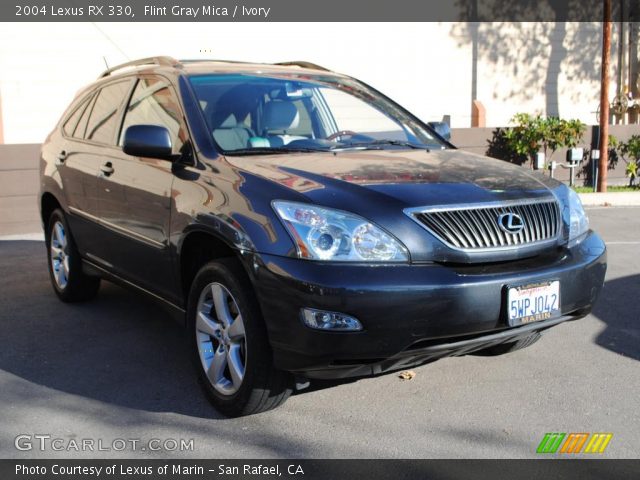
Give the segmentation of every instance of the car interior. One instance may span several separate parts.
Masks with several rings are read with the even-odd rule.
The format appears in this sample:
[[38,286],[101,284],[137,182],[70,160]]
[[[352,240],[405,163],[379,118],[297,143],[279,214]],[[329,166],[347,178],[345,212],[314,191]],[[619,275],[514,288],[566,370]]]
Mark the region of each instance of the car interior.
[[242,151],[249,149],[267,149],[290,148],[322,150],[364,142],[387,139],[421,143],[406,127],[394,121],[372,102],[363,100],[347,88],[338,88],[299,81],[254,77],[250,79],[219,75],[191,80],[214,142],[225,152]]

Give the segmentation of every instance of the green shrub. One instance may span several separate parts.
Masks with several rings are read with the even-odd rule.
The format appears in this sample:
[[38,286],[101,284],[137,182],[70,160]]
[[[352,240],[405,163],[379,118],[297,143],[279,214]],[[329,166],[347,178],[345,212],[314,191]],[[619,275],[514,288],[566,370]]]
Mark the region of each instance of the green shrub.
[[627,142],[621,143],[619,141],[617,149],[620,157],[625,161],[626,165],[625,171],[630,180],[630,186],[634,185],[638,177],[640,166],[640,135],[632,135]]
[[504,130],[502,134],[504,139],[505,146],[515,154],[527,156],[533,163],[536,153],[542,151],[545,155],[545,161],[549,161],[558,148],[572,148],[578,145],[587,126],[578,120],[566,120],[555,117],[543,117],[539,115],[534,116],[526,113],[518,113],[510,120],[515,126]]

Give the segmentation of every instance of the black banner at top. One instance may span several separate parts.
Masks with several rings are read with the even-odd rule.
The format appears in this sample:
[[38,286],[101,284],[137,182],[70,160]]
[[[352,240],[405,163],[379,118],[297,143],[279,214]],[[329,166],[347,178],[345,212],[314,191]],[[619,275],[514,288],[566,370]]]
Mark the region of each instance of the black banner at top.
[[[604,0],[372,0],[142,0],[16,0],[0,2],[0,22],[53,22],[57,21],[126,22],[191,22],[265,22],[405,22],[506,21],[521,22],[544,21],[602,21]],[[640,0],[612,0],[614,20],[640,21]]]

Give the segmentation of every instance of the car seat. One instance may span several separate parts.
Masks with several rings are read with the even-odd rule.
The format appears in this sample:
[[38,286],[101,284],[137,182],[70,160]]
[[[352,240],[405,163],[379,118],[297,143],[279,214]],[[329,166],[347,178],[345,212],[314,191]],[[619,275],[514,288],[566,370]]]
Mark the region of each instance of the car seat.
[[252,132],[242,123],[238,123],[236,117],[233,113],[221,115],[214,111],[212,123],[214,127],[212,135],[217,144],[224,150],[233,150],[246,148],[251,146],[249,140],[252,136]]
[[260,147],[264,146],[275,147],[286,145],[292,141],[307,138],[303,136],[291,135],[287,131],[297,128],[299,124],[300,116],[297,108],[293,102],[285,100],[274,100],[265,104],[262,116],[262,137],[251,137],[250,144],[255,147]]

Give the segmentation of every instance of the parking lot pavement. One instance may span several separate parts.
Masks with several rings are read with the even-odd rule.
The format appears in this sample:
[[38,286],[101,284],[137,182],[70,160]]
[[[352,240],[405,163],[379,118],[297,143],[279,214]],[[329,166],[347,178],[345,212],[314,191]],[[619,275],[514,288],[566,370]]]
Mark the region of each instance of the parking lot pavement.
[[[182,330],[160,308],[126,290],[104,283],[98,298],[87,304],[69,305],[57,301],[48,282],[43,242],[28,240],[0,241],[0,413],[0,457],[144,458],[373,457],[532,457],[545,432],[613,432],[613,437],[604,456],[638,458],[640,451],[640,317],[637,304],[640,287],[640,208],[605,208],[588,210],[592,225],[609,244],[609,268],[604,292],[593,314],[581,321],[565,324],[549,331],[540,342],[525,350],[500,357],[464,357],[445,359],[415,369],[416,377],[405,382],[393,374],[335,386],[320,385],[292,397],[282,408],[260,415],[236,419],[221,418],[208,404],[194,380]],[[140,439],[139,449],[151,439],[193,439],[193,451],[132,451],[129,443],[125,451],[115,451],[116,439]],[[62,451],[16,450],[14,440],[20,434],[43,434],[62,439],[57,445]],[[82,439],[92,439],[113,450],[76,452],[69,446]]]

